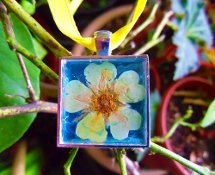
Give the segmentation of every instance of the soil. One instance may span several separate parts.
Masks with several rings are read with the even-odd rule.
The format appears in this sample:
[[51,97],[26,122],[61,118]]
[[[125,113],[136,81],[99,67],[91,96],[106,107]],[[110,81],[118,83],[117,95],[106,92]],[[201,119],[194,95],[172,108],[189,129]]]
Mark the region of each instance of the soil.
[[[215,143],[214,126],[206,129],[200,128],[198,127],[196,131],[192,131],[189,127],[179,126],[170,139],[171,144],[174,152],[188,159],[197,164],[208,167],[210,169],[215,170],[215,151],[214,149]],[[175,96],[170,100],[169,108],[168,117],[169,115],[167,123],[169,129],[175,121],[177,119],[186,113],[188,106],[192,106],[193,114],[189,122],[194,123],[199,122],[207,109],[206,105],[204,106],[184,104],[184,97]],[[196,89],[197,94],[200,94],[202,99],[206,101],[212,101],[213,97],[209,96],[211,94],[206,94],[200,89]],[[191,174],[196,174],[188,169],[186,170]]]

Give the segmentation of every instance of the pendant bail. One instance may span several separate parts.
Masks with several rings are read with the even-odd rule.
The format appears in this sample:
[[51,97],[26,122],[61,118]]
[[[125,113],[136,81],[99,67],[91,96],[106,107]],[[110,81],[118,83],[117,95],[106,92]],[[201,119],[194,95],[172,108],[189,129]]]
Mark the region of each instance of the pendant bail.
[[112,49],[111,51],[110,44],[110,43],[112,32],[111,32],[107,30],[100,30],[95,32],[94,33],[95,43],[97,51],[97,54],[101,56],[110,55],[111,55]]

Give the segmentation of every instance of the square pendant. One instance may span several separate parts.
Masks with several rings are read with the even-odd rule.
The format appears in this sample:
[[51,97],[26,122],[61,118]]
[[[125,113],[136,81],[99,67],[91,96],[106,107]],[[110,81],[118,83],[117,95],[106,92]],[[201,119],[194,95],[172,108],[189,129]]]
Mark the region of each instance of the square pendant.
[[73,57],[66,57],[61,60],[60,70],[59,97],[58,130],[58,146],[61,147],[122,147],[149,147],[149,132],[149,66],[148,55],[137,56],[115,55],[113,56],[95,56]]

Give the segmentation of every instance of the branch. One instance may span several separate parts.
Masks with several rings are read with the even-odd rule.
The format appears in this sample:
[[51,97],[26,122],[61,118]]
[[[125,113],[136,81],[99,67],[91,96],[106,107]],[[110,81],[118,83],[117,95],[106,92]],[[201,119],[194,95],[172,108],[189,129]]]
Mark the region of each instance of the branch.
[[51,79],[56,82],[58,81],[58,75],[53,71],[44,63],[40,60],[37,56],[30,52],[26,49],[20,44],[18,42],[15,38],[15,37],[8,14],[7,15],[7,10],[3,3],[1,1],[0,4],[0,18],[3,24],[3,28],[5,32],[6,38],[7,41],[10,47],[17,52],[21,53],[23,55],[27,58],[41,70],[46,75]]
[[128,36],[125,39],[121,45],[122,48],[126,46],[125,45],[137,35],[150,24],[154,21],[155,17],[155,15],[161,3],[159,0],[158,2],[156,2],[152,9],[151,13],[150,14],[146,20],[139,26],[134,30],[130,32]]
[[172,10],[171,12],[170,10],[169,12],[167,12],[164,16],[162,20],[156,29],[153,35],[151,40],[150,40],[138,50],[133,54],[135,55],[139,55],[145,53],[145,52],[153,47],[164,40],[165,38],[165,36],[163,35],[160,36],[161,33],[165,26],[169,23],[169,19],[173,14]]
[[127,175],[127,173],[125,161],[124,156],[125,158],[124,154],[125,150],[123,149],[116,149],[117,160],[118,160],[121,172],[121,175]]
[[135,52],[134,55],[140,55],[144,53],[148,50],[150,49],[161,42],[165,39],[165,36],[163,35],[162,34],[159,38],[151,40],[148,42],[142,47]]
[[55,82],[57,82],[59,78],[59,76],[49,67],[41,60],[34,54],[29,51],[21,45],[13,38],[11,38],[11,37],[7,39],[8,44],[11,46],[16,48],[16,51],[22,54],[30,61],[35,65],[48,77]]
[[79,149],[77,148],[73,148],[71,151],[70,155],[64,166],[64,174],[67,175],[71,175],[70,170],[71,167],[74,159],[75,158],[77,153]]
[[24,61],[22,55],[20,53],[16,53],[18,58],[19,62],[20,63],[23,74],[26,81],[27,89],[28,89],[29,99],[31,101],[36,101],[37,98],[34,90],[29,77]]
[[157,153],[161,155],[165,156],[176,161],[185,166],[202,175],[211,175],[215,172],[211,172],[207,167],[203,167],[196,164],[184,158],[179,155],[168,150],[152,142],[150,142],[150,148],[152,152]]
[[[189,107],[187,111],[186,110],[186,114],[181,117],[182,118],[177,119],[165,135],[161,137],[155,137],[151,138],[151,141],[155,142],[159,142],[161,143],[165,141],[173,135],[177,128],[181,125],[183,125],[183,123],[187,123],[184,121],[190,118],[191,118],[192,114],[193,114],[193,110]],[[191,126],[195,125],[190,123],[190,126],[193,125]]]
[[56,114],[57,112],[57,105],[58,104],[49,102],[41,101],[36,101],[28,104],[16,106],[2,107],[0,107],[0,118],[9,117],[17,115],[30,113],[39,112],[52,113]]
[[[0,19],[2,19],[3,24],[6,35],[7,36],[13,38],[15,38],[15,35],[10,21],[9,16],[7,13],[7,9],[6,8],[2,2],[0,2]],[[22,72],[26,81],[26,83],[29,95],[30,100],[34,101],[36,100],[36,96],[30,80],[26,67],[21,54],[20,53],[16,53],[21,67]],[[17,49],[13,47],[14,50]]]
[[20,141],[22,142],[19,142],[16,148],[16,151],[14,156],[12,168],[12,173],[10,174],[15,175],[25,175],[25,160],[27,149],[27,143],[24,141]]
[[25,23],[32,32],[36,34],[45,45],[58,57],[70,55],[72,54],[67,50],[50,35],[40,24],[23,9],[15,0],[2,0],[2,1],[8,9],[9,9],[14,13]]

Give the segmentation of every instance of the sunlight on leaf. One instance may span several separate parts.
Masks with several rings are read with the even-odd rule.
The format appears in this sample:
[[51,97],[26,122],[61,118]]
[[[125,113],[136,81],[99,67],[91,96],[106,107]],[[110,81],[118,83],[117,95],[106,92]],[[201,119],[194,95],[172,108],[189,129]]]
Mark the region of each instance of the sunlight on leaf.
[[201,127],[207,127],[213,124],[214,122],[215,124],[215,99],[210,105],[208,108],[208,109],[205,115],[200,124]]

